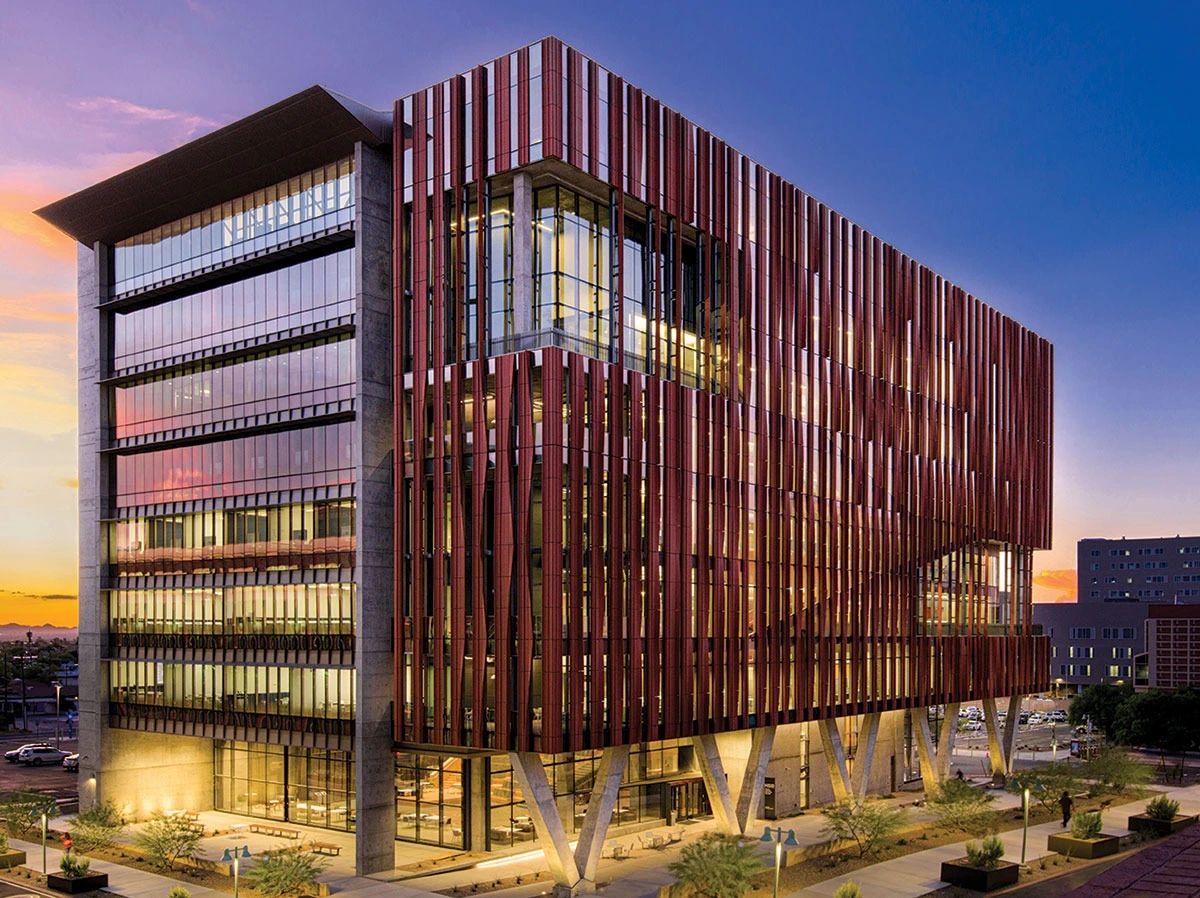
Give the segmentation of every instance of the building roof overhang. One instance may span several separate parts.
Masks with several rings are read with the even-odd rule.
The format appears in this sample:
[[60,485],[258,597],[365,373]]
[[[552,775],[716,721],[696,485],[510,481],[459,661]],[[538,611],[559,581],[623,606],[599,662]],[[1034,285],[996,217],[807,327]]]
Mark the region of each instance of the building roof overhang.
[[112,243],[350,155],[359,140],[373,148],[392,141],[392,114],[371,109],[319,86],[312,87],[128,170],[39,209],[36,214],[85,245]]

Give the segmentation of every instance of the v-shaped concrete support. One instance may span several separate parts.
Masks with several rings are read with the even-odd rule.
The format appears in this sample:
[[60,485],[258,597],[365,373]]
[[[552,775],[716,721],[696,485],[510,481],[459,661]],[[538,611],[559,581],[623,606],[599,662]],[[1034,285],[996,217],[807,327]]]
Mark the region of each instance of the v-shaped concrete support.
[[840,803],[851,799],[853,789],[845,752],[836,719],[827,718],[819,721],[818,726],[830,776],[835,801]]
[[985,726],[989,743],[989,749],[993,772],[1006,776],[1012,772],[1015,752],[1016,735],[1022,696],[1009,697],[1007,716],[1003,728],[1000,728],[996,698],[984,698],[983,703]]
[[[761,802],[766,769],[770,758],[776,727],[754,728],[750,733],[750,748],[743,767],[741,759],[732,750],[733,741],[745,738],[741,733],[711,734],[694,737],[698,763],[718,827],[729,835],[742,835]],[[732,790],[736,786],[737,792],[736,801]]]
[[514,772],[522,788],[539,840],[555,882],[555,895],[573,895],[583,887],[594,888],[599,862],[628,761],[629,746],[607,748],[603,753],[577,844],[572,850],[540,757],[537,753],[511,752],[510,758]]
[[922,777],[926,790],[931,789],[949,777],[960,705],[956,703],[945,706],[945,711],[941,724],[936,752],[933,745],[927,708],[910,709],[913,732],[917,747]]

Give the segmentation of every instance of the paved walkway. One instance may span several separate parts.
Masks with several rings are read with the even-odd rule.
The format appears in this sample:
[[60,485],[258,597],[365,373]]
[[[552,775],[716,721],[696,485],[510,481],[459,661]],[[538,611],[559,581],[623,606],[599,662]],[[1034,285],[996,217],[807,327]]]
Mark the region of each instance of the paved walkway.
[[1098,877],[1068,894],[1073,898],[1129,898],[1160,895],[1176,898],[1198,898],[1200,892],[1200,827],[1194,826],[1146,848],[1140,852],[1114,866],[1102,877]]
[[[469,867],[407,879],[402,871],[374,877],[354,877],[352,837],[323,830],[304,831],[300,841],[345,839],[348,847],[321,878],[339,898],[428,898],[433,891],[493,882],[547,870],[541,850],[525,850],[488,859]],[[943,886],[938,877],[941,861],[965,855],[962,841],[882,862],[801,890],[783,893],[783,898],[827,898],[841,883],[853,878],[871,898],[916,898]],[[658,889],[674,881],[665,867],[679,856],[679,848],[713,830],[712,822],[694,822],[683,827],[684,840],[662,851],[636,847],[628,860],[603,859],[599,875],[605,898],[655,898]],[[92,869],[110,874],[110,890],[130,898],[163,898],[177,882],[169,878],[95,860]],[[249,834],[245,818],[204,814],[203,819],[233,827],[204,841],[204,856],[214,860],[234,844],[251,844],[252,853],[280,844],[281,840]],[[823,816],[812,812],[769,824],[794,830],[802,849],[822,843]],[[1025,859],[1031,861],[1047,855],[1046,836],[1062,829],[1055,822],[1030,827]],[[1126,816],[1142,809],[1142,801],[1108,809],[1104,814],[1104,832],[1126,835]],[[496,898],[535,898],[550,891],[550,882],[541,879],[490,894]],[[425,859],[434,867],[446,862],[447,851],[401,845],[397,857]],[[1200,813],[1200,786],[1170,791],[1170,795],[1181,802],[1182,813]],[[1002,834],[1008,860],[1020,859],[1022,834],[1020,829]],[[27,851],[30,869],[41,870],[41,844],[12,840],[13,847]],[[226,894],[181,882],[197,898],[226,898]],[[1017,808],[1018,796],[996,792],[996,808]],[[62,853],[55,848],[46,849],[48,868],[56,871]],[[924,808],[912,808],[909,813],[912,822],[932,819]],[[902,793],[890,801],[910,805],[921,793]],[[1087,893],[1085,898],[1126,898],[1133,893]],[[637,841],[633,834],[608,839],[606,848],[619,841],[629,846]],[[765,862],[773,862],[772,846],[763,844],[760,849]],[[1200,857],[1200,836],[1197,832],[1192,850]],[[757,821],[750,834],[760,833],[765,821]],[[1131,864],[1157,846],[1130,859]]]

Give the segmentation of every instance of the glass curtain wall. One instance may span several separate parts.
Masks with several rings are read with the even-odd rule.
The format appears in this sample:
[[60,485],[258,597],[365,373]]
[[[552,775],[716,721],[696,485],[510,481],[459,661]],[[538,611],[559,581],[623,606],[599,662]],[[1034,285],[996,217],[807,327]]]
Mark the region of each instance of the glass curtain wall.
[[221,811],[336,830],[354,831],[356,818],[354,766],[352,753],[240,742],[218,741],[214,744],[215,787],[214,808]]

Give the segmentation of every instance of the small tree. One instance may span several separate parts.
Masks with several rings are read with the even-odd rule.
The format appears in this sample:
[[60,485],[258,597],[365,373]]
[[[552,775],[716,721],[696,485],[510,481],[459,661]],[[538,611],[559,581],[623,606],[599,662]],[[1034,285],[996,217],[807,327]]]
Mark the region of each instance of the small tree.
[[1115,746],[1105,746],[1087,764],[1085,771],[1093,780],[1088,793],[1095,796],[1106,788],[1116,792],[1120,792],[1132,786],[1139,786],[1148,783],[1152,776],[1152,771],[1146,766]]
[[1080,790],[1082,782],[1078,768],[1059,761],[1042,767],[1022,771],[1010,777],[1008,783],[1010,790],[1019,793],[1027,786],[1030,790],[1031,797],[1052,813],[1057,809],[1059,799],[1063,792],[1074,794]]
[[889,806],[881,802],[871,801],[862,803],[846,800],[823,808],[821,812],[826,819],[822,832],[829,834],[836,840],[856,842],[859,857],[864,857],[876,851],[883,840],[892,835],[902,827],[907,816],[903,809]]
[[57,815],[57,806],[53,797],[40,794],[19,791],[6,793],[0,798],[0,815],[5,819],[9,834],[15,836],[24,835],[40,827],[43,814],[49,819]]
[[948,779],[927,795],[926,804],[934,813],[939,824],[949,829],[962,831],[975,836],[984,836],[993,828],[994,814],[989,806],[995,797],[958,779]]
[[135,836],[133,844],[145,853],[149,862],[165,870],[173,869],[176,862],[181,859],[192,860],[195,856],[203,834],[192,828],[184,817],[169,817],[157,812],[145,826],[142,832]]
[[286,895],[298,895],[315,890],[316,877],[328,866],[327,860],[315,854],[281,849],[264,855],[244,875],[247,882],[267,898],[281,898]]
[[753,887],[754,880],[765,868],[751,844],[743,844],[738,838],[716,834],[711,834],[682,847],[679,860],[668,865],[668,869],[683,885],[702,898],[739,898]]
[[79,813],[71,826],[71,835],[77,850],[86,852],[105,849],[112,846],[125,828],[125,823],[118,808],[112,800],[105,800]]

